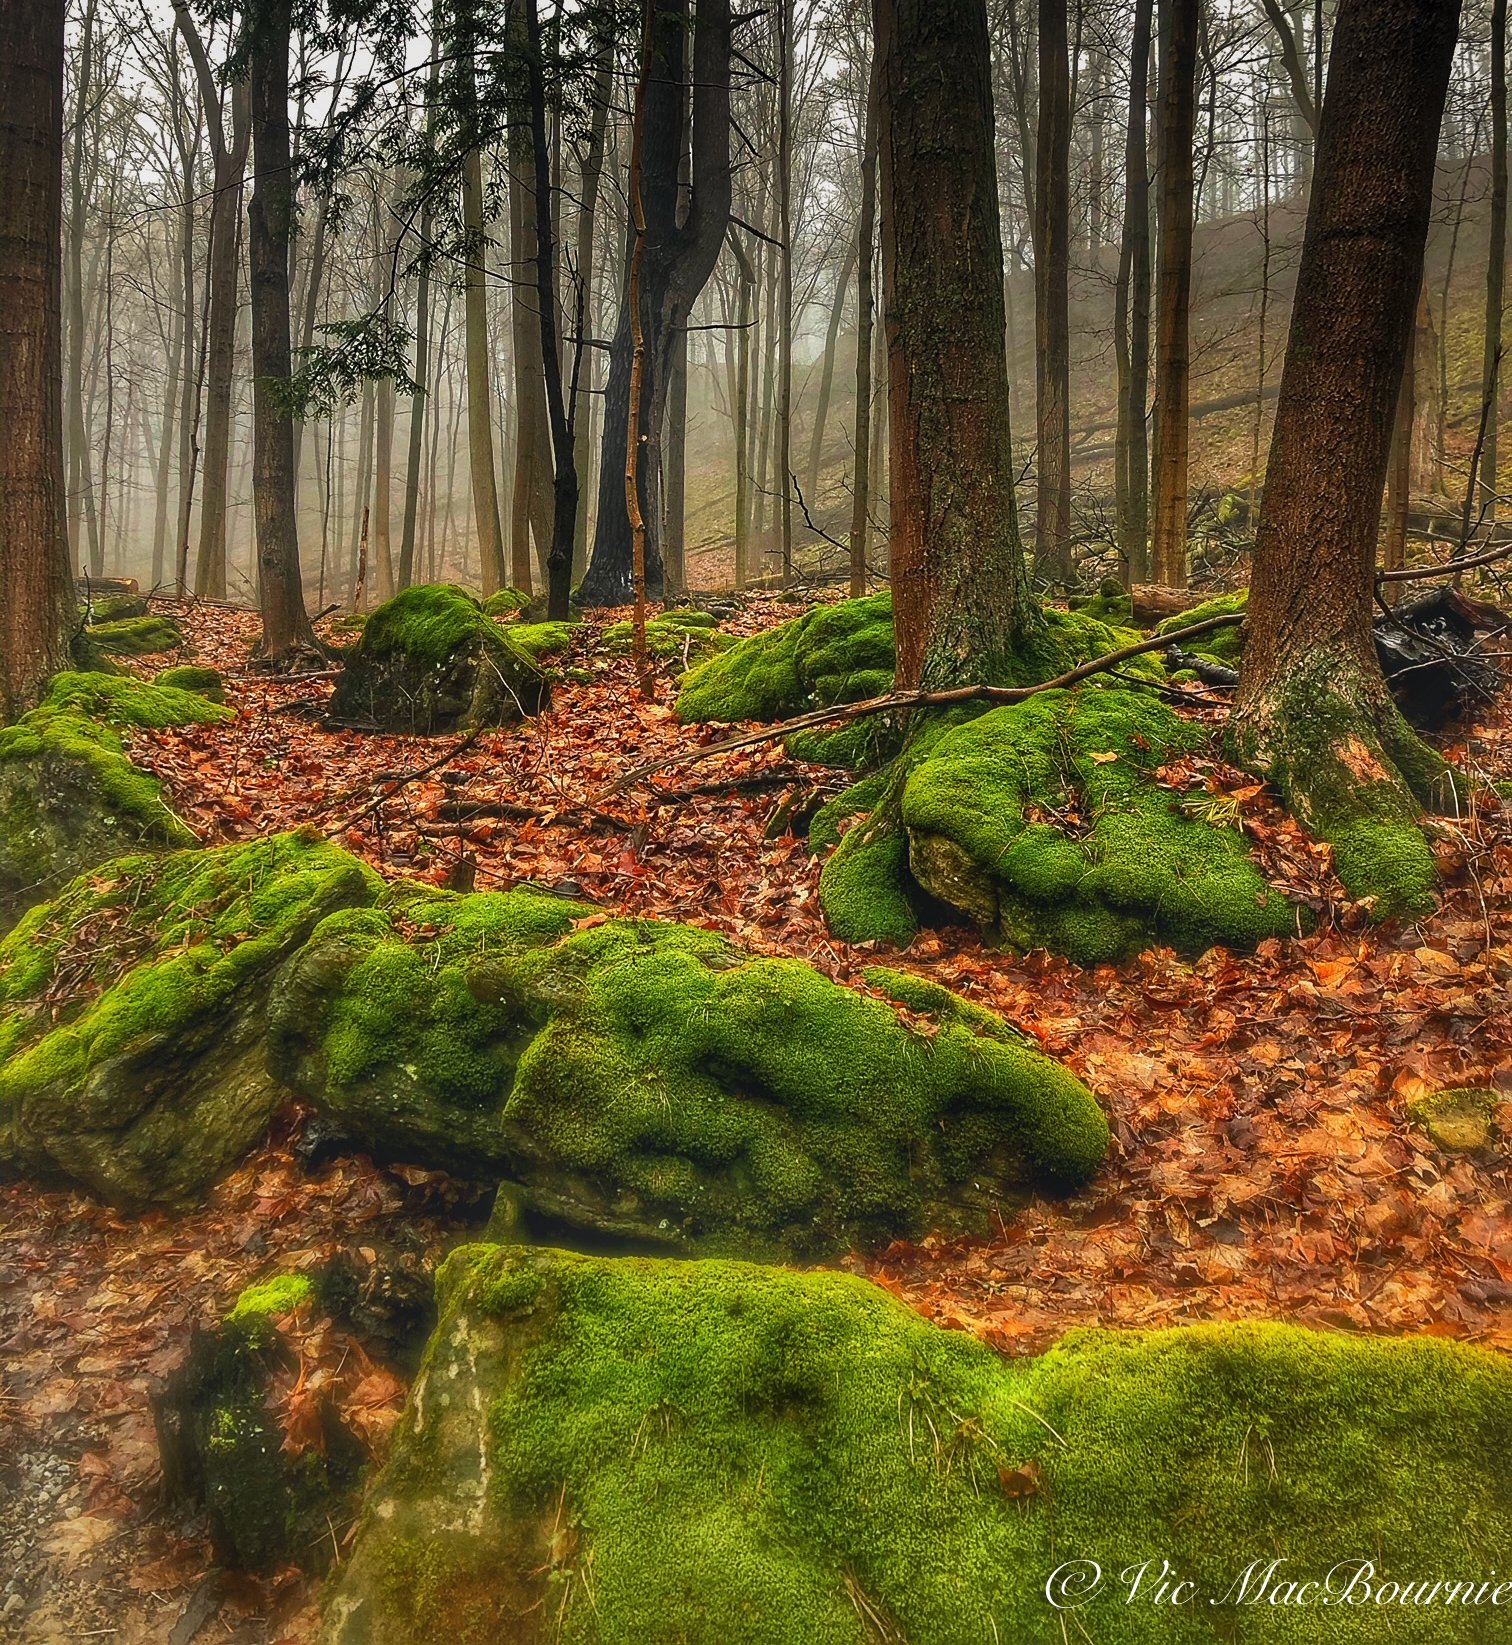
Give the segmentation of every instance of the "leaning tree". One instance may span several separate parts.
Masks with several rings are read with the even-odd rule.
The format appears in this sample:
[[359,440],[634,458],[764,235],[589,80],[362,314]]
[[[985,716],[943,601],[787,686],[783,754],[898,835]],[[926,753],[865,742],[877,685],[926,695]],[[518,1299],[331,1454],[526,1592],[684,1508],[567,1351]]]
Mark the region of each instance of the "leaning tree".
[[1375,547],[1399,386],[1412,333],[1432,198],[1436,144],[1456,39],[1459,0],[1341,0],[1331,49],[1309,210],[1256,541],[1245,650],[1234,723],[1236,746],[1248,764],[1272,777],[1290,808],[1309,829],[1332,842],[1341,878],[1354,895],[1375,896],[1382,911],[1425,906],[1433,880],[1433,862],[1417,822],[1421,809],[1454,798],[1447,766],[1407,728],[1386,687],[1373,644]]
[[62,193],[65,0],[5,0],[0,6],[0,425],[5,432],[0,444],[0,709],[7,720],[31,705],[48,675],[67,665],[70,635],[76,620],[67,533],[62,424]]

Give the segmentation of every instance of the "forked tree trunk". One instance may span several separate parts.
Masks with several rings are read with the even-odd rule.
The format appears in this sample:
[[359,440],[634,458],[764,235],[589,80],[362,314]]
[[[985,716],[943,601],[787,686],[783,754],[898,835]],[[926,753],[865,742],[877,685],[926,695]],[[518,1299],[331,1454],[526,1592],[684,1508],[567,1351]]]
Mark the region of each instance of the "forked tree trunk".
[[0,718],[8,721],[33,705],[47,676],[66,666],[76,616],[68,541],[63,443],[62,234],[64,0],[30,0],[0,8],[0,246],[0,424],[6,432],[0,443]]
[[1234,727],[1239,754],[1273,779],[1302,822],[1333,843],[1339,873],[1352,893],[1377,897],[1380,910],[1422,908],[1431,898],[1433,859],[1415,823],[1419,804],[1441,800],[1448,768],[1407,729],[1385,687],[1372,638],[1374,560],[1382,494],[1406,355],[1411,339],[1431,205],[1436,144],[1456,35],[1458,0],[1342,0],[1335,25],[1307,222],[1255,548],[1246,643]]
[[1153,489],[1152,559],[1154,580],[1164,586],[1184,587],[1187,580],[1188,450],[1189,446],[1190,297],[1194,199],[1195,80],[1200,9],[1197,0],[1161,0],[1159,36],[1160,121],[1159,126],[1160,203],[1156,304],[1156,344],[1153,428]]
[[1036,150],[1035,223],[1036,362],[1038,439],[1036,537],[1037,557],[1042,569],[1063,586],[1072,580],[1069,370],[1070,161],[1071,111],[1065,0],[1039,0],[1039,108]]
[[286,398],[292,370],[289,259],[293,214],[289,108],[291,0],[267,0],[258,17],[249,58],[255,180],[249,211],[249,253],[254,391],[254,446],[253,489],[263,634],[257,652],[263,662],[282,668],[317,650],[303,598],[297,526],[293,415]]
[[995,165],[990,59],[985,0],[962,0],[945,7],[928,0],[875,0],[876,50],[880,60],[879,125],[884,320],[889,354],[893,587],[899,688],[934,687],[1005,675],[1035,615],[1029,596],[1012,486],[1002,258]]

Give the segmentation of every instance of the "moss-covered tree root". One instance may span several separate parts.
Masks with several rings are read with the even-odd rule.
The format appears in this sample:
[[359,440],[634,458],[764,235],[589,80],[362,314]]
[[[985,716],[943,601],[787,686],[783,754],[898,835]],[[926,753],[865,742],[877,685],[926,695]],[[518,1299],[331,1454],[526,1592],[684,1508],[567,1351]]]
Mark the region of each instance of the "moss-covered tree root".
[[[329,1597],[323,1645],[454,1645],[466,1641],[708,1645],[1059,1644],[1069,1638],[1155,1645],[1377,1645],[1399,1626],[1427,1645],[1510,1636],[1487,1596],[1505,1577],[1512,1508],[1504,1460],[1512,1449],[1512,1363],[1438,1338],[1396,1341],[1327,1335],[1281,1325],[1208,1325],[1143,1333],[1079,1330],[1036,1359],[1006,1360],[963,1334],[941,1331],[860,1278],[715,1262],[612,1261],[523,1248],[469,1247],[453,1254],[440,1274],[441,1319],[349,1560]],[[1129,1591],[1135,1571],[1155,1586],[1163,1566],[1189,1597],[1178,1605]],[[1403,1604],[1401,1584],[1467,1584],[1470,1595]],[[1295,1602],[1254,1597],[1266,1570]]]

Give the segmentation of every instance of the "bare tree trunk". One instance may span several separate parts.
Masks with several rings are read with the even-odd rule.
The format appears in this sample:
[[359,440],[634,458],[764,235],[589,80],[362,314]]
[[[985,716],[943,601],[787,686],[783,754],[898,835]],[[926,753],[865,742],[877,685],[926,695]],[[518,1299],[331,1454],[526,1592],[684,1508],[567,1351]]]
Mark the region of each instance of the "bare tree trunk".
[[0,713],[7,722],[33,705],[49,675],[68,666],[70,638],[77,620],[69,553],[63,446],[62,243],[64,0],[32,0],[0,8],[0,219],[0,421],[6,433],[0,444]]
[[747,586],[751,575],[750,512],[750,388],[752,365],[751,334],[755,316],[756,271],[737,238],[732,235],[730,243],[737,265],[736,283],[738,292],[735,385],[733,400],[733,435],[735,450],[735,588],[740,591]]
[[279,393],[290,386],[292,368],[289,263],[293,214],[289,106],[289,64],[291,0],[267,0],[254,32],[249,56],[255,180],[250,207],[249,258],[253,344],[254,409],[254,501],[263,632],[257,654],[266,663],[282,668],[317,650],[303,598],[298,539],[292,410]]
[[832,390],[836,355],[851,273],[857,261],[857,244],[853,242],[837,275],[826,332],[816,407],[811,435],[807,475],[808,500],[812,509],[817,503],[823,454],[823,444]]
[[1011,472],[1001,242],[997,206],[989,46],[985,0],[964,0],[945,8],[924,0],[875,0],[876,46],[881,62],[879,135],[885,321],[890,359],[893,586],[899,689],[930,688],[1011,674],[1021,641],[1036,625],[1017,524]]
[[793,301],[792,142],[793,0],[777,0],[778,56],[778,139],[777,182],[779,217],[781,291],[778,342],[778,483],[780,490],[780,546],[784,585],[792,581],[793,565],[792,497]]
[[[97,0],[86,0],[80,23],[77,79],[75,93],[77,106],[69,162],[70,205],[67,236],[68,370],[67,400],[68,438],[67,522],[72,561],[75,567],[84,566],[81,521],[86,506],[93,513],[92,465],[84,414],[83,367],[85,336],[85,305],[82,254],[86,209],[85,186],[85,148],[91,113]],[[90,563],[90,572],[98,576],[100,568]],[[187,332],[188,320],[186,308],[184,322]]]
[[1041,0],[1038,7],[1040,100],[1036,147],[1035,257],[1038,462],[1036,533],[1037,559],[1056,581],[1067,586],[1074,577],[1071,538],[1069,363],[1070,146],[1071,116],[1065,0]]
[[687,590],[685,519],[686,485],[686,439],[688,372],[688,333],[684,328],[674,343],[670,363],[670,377],[664,438],[665,476],[662,499],[664,527],[664,596],[670,603],[682,599]]
[[1161,172],[1153,436],[1153,573],[1158,584],[1186,587],[1189,435],[1190,305],[1193,217],[1193,150],[1195,127],[1195,81],[1199,11],[1198,0],[1162,0],[1160,11],[1160,110],[1159,147]]
[[1128,587],[1149,581],[1149,465],[1147,415],[1151,282],[1147,113],[1147,93],[1153,0],[1135,0],[1125,160],[1125,205],[1115,297],[1115,351],[1118,373],[1118,425],[1116,441],[1116,528]]
[[[598,320],[595,273],[595,236],[606,145],[607,118],[613,89],[614,45],[612,34],[606,34],[597,49],[588,140],[580,165],[575,277],[582,320],[579,330],[596,336]],[[574,430],[587,433],[579,442],[584,453],[583,497],[591,496],[592,426],[596,349],[585,355],[585,371],[579,383],[571,410]],[[588,508],[579,506],[574,541],[573,580],[580,579],[587,566]]]
[[511,118],[509,138],[510,178],[511,265],[515,273],[511,297],[516,445],[510,536],[510,581],[525,593],[534,589],[531,541],[543,562],[549,552],[553,529],[551,437],[546,396],[541,317],[535,275],[540,245],[535,206],[538,166],[531,142],[528,109]]
[[849,548],[850,596],[862,597],[866,588],[869,527],[872,376],[871,368],[873,343],[876,182],[878,150],[880,58],[875,51],[868,72],[862,119],[863,137],[860,177],[861,198],[858,231],[858,322],[856,348],[854,467]]
[[1246,643],[1234,727],[1239,753],[1274,781],[1302,823],[1333,843],[1338,873],[1355,896],[1373,896],[1379,913],[1424,909],[1431,901],[1434,860],[1415,824],[1419,802],[1440,800],[1447,767],[1407,729],[1385,688],[1372,636],[1374,562],[1382,492],[1422,271],[1432,193],[1436,141],[1454,47],[1459,5],[1443,0],[1340,0],[1315,160],[1311,197],[1255,549]]
[[[434,212],[428,196],[420,212],[420,260],[417,276],[416,313],[415,392],[411,398],[404,509],[397,579],[398,590],[410,587],[414,579],[421,473],[424,453],[426,414],[431,395],[431,323],[430,300],[431,286],[430,247],[434,231]],[[433,43],[433,65],[431,70],[428,97],[433,106],[438,82],[439,46]]]
[[354,610],[363,610],[366,584],[366,550],[371,504],[372,464],[376,396],[373,381],[369,379],[364,381],[359,424],[358,453],[349,563],[351,571],[351,603]]
[[1505,275],[1507,251],[1508,137],[1506,70],[1507,0],[1493,0],[1491,15],[1491,95],[1492,131],[1490,216],[1481,389],[1485,428],[1479,464],[1480,512],[1482,519],[1494,522],[1497,512],[1499,453],[1500,393]]

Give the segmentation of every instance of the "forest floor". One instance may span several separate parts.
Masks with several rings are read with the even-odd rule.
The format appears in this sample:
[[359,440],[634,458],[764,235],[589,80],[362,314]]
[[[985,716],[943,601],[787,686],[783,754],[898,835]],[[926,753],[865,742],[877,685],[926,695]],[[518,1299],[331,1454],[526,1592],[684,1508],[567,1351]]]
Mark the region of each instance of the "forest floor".
[[[1313,935],[1191,962],[1157,949],[1122,967],[1086,970],[1042,953],[1014,958],[964,929],[922,935],[900,960],[1014,1020],[1097,1091],[1112,1120],[1116,1144],[1097,1182],[1071,1201],[1036,1201],[991,1241],[907,1245],[849,1262],[943,1325],[973,1332],[1006,1353],[1038,1351],[1070,1327],[1270,1316],[1351,1331],[1430,1331],[1512,1351],[1512,1169],[1506,1151],[1446,1156],[1406,1121],[1411,1097],[1444,1086],[1488,1083],[1504,1094],[1498,1132],[1512,1136],[1512,811],[1479,814],[1438,844],[1447,884],[1439,913],[1415,925],[1376,928],[1342,897],[1324,849],[1310,844],[1259,787],[1213,758],[1191,774],[1235,804],[1270,876],[1321,916]],[[316,1584],[292,1569],[257,1583],[216,1572],[208,1546],[160,1503],[150,1395],[183,1356],[191,1333],[275,1264],[390,1242],[432,1258],[478,1231],[487,1203],[444,1175],[347,1157],[305,1167],[298,1111],[196,1214],[123,1216],[71,1193],[0,1185],[0,1640],[181,1644],[212,1638],[261,1645],[312,1638]],[[598,622],[579,627],[565,665],[590,670],[591,683],[558,685],[551,712],[520,728],[448,744],[322,727],[330,679],[270,680],[246,672],[252,614],[162,601],[188,636],[183,658],[225,669],[234,722],[133,735],[132,756],[163,778],[177,807],[208,845],[310,823],[389,872],[445,883],[464,859],[479,891],[530,883],[620,911],[717,928],[758,951],[797,954],[844,980],[875,958],[828,937],[816,900],[818,868],[801,839],[766,837],[767,820],[788,791],[842,778],[793,763],[777,744],[684,766],[610,799],[603,792],[629,765],[712,739],[672,718],[673,682],[663,673],[653,704],[636,700],[629,663],[597,650]],[[349,1413],[377,1447],[403,1402],[403,1380],[363,1361],[338,1382]],[[1495,781],[1512,780],[1512,702],[1444,743],[1454,757]],[[755,597],[726,627],[751,632],[794,613],[779,597]],[[329,1527],[335,1558],[348,1528]]]

